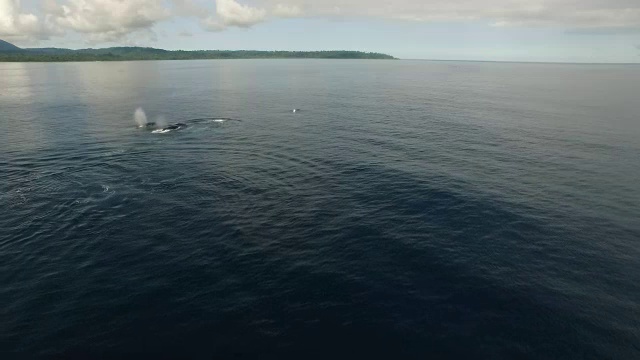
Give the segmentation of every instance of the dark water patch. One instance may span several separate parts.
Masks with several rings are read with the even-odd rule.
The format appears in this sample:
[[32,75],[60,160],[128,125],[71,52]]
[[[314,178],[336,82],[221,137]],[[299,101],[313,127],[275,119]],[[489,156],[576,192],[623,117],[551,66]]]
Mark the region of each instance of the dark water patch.
[[[588,68],[518,65],[429,63],[249,62],[194,62],[192,71],[177,63],[127,64],[111,69],[92,64],[39,67],[11,69],[10,96],[0,98],[7,133],[0,134],[0,297],[3,301],[0,351],[11,356],[112,357],[134,354],[180,357],[361,357],[527,359],[636,359],[639,349],[638,225],[639,127],[626,115],[639,111],[629,89],[640,83],[635,72],[609,68],[608,97],[589,87],[572,87],[593,75]],[[139,107],[191,125],[170,137],[133,129],[130,110]],[[293,104],[309,110],[298,116],[285,113]],[[60,71],[52,80],[44,69]],[[198,114],[221,114],[206,119]]]

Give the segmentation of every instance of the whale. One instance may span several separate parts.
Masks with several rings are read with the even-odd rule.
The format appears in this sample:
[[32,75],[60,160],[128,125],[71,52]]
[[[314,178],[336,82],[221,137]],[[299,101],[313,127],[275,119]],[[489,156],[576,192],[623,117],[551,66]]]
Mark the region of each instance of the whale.
[[242,120],[237,119],[222,117],[204,117],[202,118],[196,118],[187,120],[183,120],[183,122],[179,122],[167,125],[163,123],[155,122],[150,122],[142,124],[138,124],[137,127],[139,129],[144,129],[152,131],[150,132],[155,134],[162,133],[166,133],[171,131],[175,131],[182,130],[193,125],[195,125],[203,123],[221,125],[229,121],[234,121],[238,122]]
[[162,128],[162,130],[179,130],[187,127],[188,125],[184,123],[175,123]]
[[171,124],[162,128],[158,129],[152,131],[152,133],[165,133],[171,131],[177,130],[181,130],[187,127],[188,127],[188,125],[184,123],[174,123],[176,124]]

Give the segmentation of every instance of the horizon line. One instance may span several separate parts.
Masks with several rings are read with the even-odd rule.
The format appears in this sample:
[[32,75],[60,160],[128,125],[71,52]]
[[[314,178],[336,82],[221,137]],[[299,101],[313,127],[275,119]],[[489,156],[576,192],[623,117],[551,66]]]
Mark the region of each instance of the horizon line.
[[419,58],[399,58],[397,60],[425,61],[440,62],[477,62],[500,63],[511,63],[534,64],[547,64],[570,65],[640,65],[640,62],[582,62],[560,61],[538,61],[516,60],[486,60],[464,59],[439,59],[427,58],[423,59]]

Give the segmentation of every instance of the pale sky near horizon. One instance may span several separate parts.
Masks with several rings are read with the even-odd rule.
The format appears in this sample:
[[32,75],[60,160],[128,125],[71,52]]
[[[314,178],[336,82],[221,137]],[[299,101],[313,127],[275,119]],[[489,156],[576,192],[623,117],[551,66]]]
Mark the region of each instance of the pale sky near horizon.
[[0,38],[23,47],[62,47],[75,48],[131,45],[175,49],[336,50],[354,50],[384,52],[401,58],[515,61],[598,62],[640,63],[640,0],[277,0],[0,0]]

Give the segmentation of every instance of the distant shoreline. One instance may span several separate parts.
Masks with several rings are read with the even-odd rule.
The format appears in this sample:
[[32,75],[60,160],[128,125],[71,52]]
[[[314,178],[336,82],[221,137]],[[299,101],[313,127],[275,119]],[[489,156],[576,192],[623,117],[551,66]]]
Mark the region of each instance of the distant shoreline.
[[0,63],[63,63],[86,62],[134,62],[157,61],[186,61],[209,60],[306,60],[382,60],[401,60],[403,59],[392,58],[387,59],[369,58],[324,58],[318,57],[296,58],[292,57],[286,58],[239,58],[197,58],[175,59],[170,58],[166,59],[115,59],[103,60],[99,59],[93,60],[86,59],[86,60],[73,59],[55,60],[29,59],[8,59],[0,54]]
[[396,60],[393,56],[381,53],[339,50],[331,51],[266,51],[244,50],[215,50],[185,51],[181,50],[173,51],[152,48],[134,47],[118,47],[99,49],[81,49],[77,50],[54,48],[28,49],[21,49],[17,47],[9,50],[0,51],[0,62],[83,62],[106,61],[134,61],[157,60],[202,60],[235,59],[349,59]]

